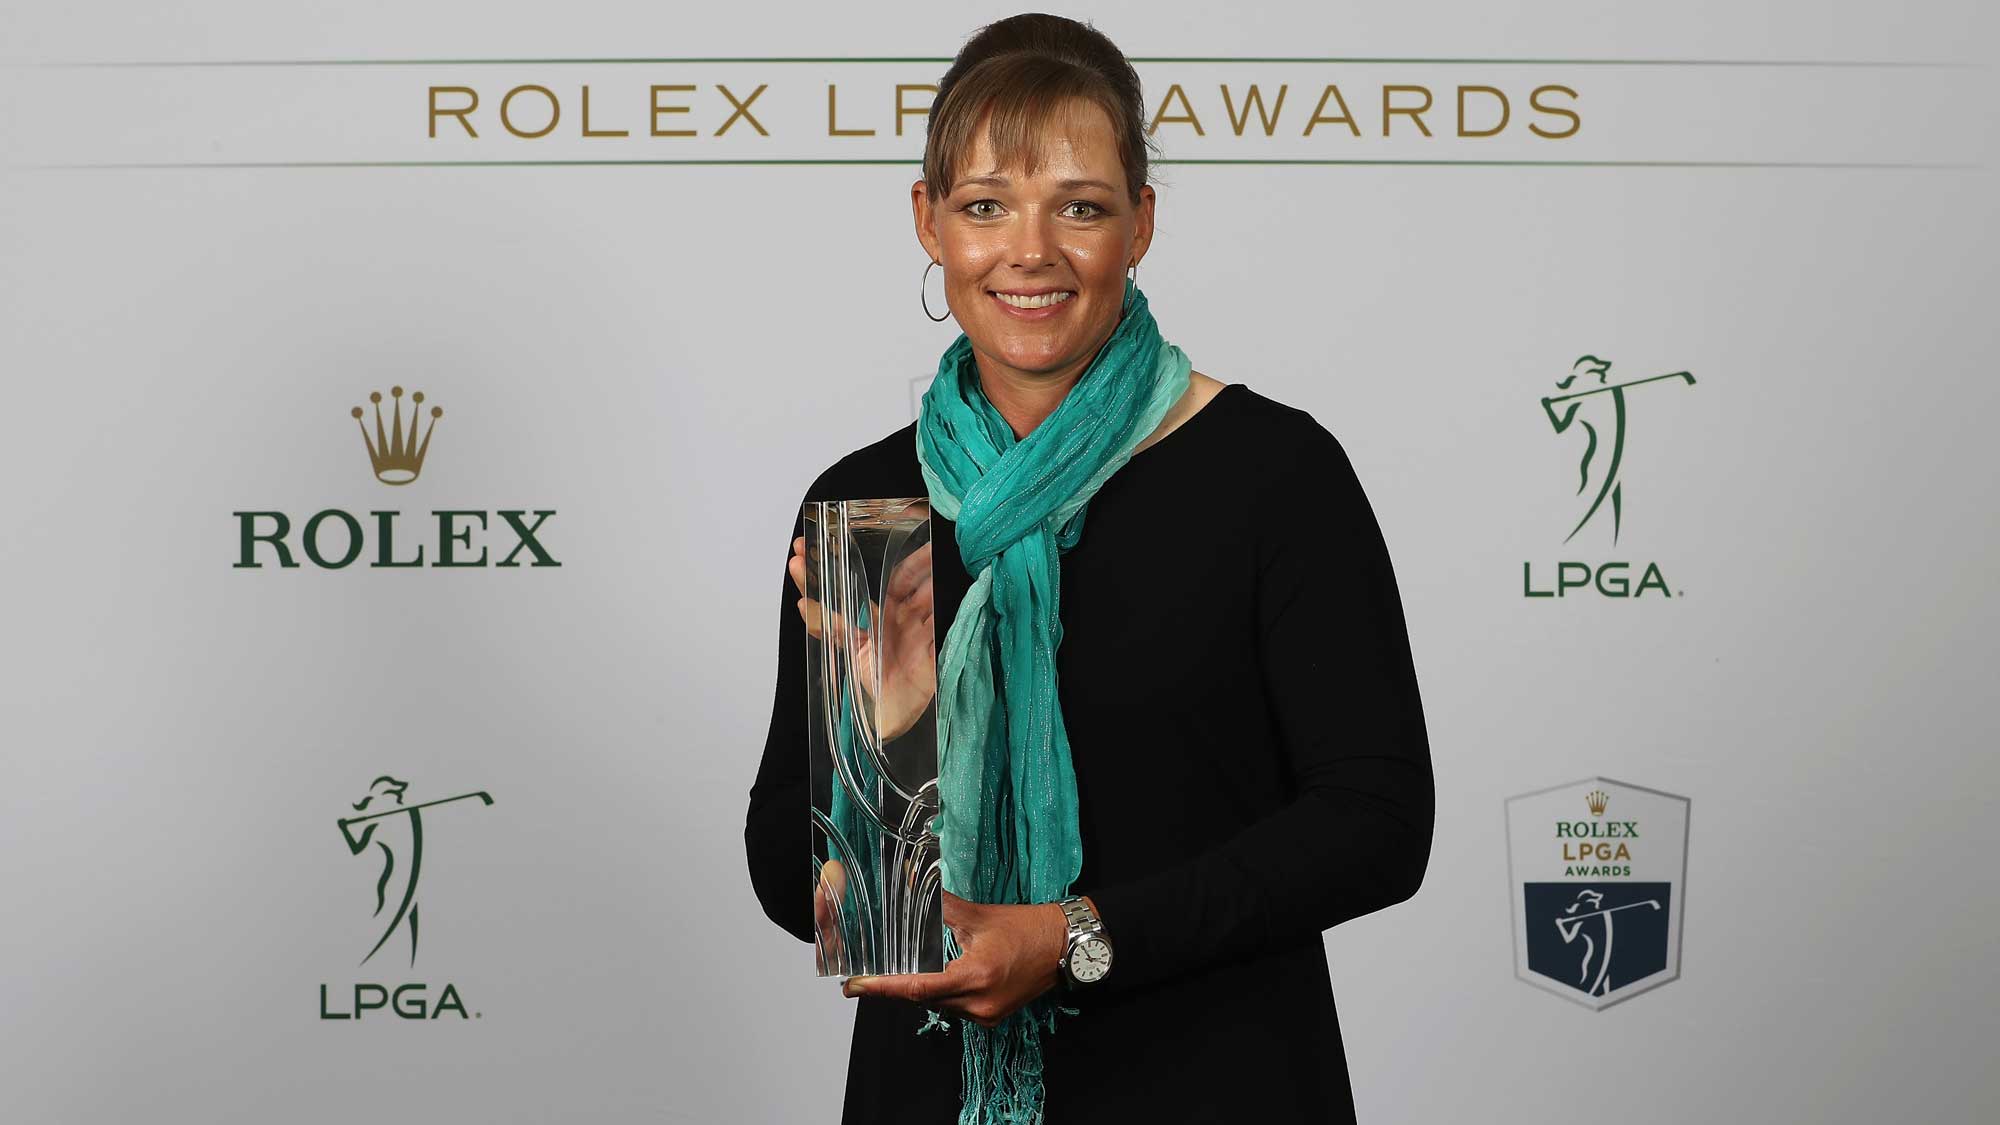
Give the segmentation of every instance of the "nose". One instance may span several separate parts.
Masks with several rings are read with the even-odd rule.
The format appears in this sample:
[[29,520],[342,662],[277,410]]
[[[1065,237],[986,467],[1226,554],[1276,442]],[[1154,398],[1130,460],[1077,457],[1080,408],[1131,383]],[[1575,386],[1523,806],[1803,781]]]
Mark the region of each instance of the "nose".
[[1054,241],[1050,226],[1054,220],[1038,209],[1025,215],[1021,222],[1015,225],[1010,249],[1015,265],[1025,269],[1036,269],[1046,265],[1053,255]]

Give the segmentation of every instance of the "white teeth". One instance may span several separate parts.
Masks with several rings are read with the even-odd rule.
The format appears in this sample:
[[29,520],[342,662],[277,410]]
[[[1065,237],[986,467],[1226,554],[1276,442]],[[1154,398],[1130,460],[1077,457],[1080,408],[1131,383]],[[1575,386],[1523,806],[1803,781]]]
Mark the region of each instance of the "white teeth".
[[1047,307],[1068,299],[1074,295],[1068,290],[1031,297],[1016,296],[1003,293],[994,293],[996,297],[1014,307],[1025,309],[1035,309]]

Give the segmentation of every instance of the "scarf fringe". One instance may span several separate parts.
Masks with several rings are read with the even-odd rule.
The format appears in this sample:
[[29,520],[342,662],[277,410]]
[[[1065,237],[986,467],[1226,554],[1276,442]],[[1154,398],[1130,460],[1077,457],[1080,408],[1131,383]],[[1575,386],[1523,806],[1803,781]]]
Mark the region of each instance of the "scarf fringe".
[[968,1037],[962,1058],[963,1100],[958,1125],[1039,1125],[1043,1117],[1043,1063],[1038,1022],[1024,1009],[991,1029],[972,1023],[963,1028]]

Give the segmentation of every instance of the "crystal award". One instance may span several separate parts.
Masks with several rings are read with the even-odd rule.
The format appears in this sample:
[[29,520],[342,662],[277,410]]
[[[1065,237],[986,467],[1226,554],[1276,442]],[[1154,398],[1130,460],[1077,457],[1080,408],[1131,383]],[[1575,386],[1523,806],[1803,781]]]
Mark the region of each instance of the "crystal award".
[[807,502],[803,512],[807,608],[807,719],[810,760],[812,869],[818,975],[824,976],[934,972],[944,968],[941,872],[933,819],[938,811],[936,715],[936,650],[932,609],[931,522],[927,497]]

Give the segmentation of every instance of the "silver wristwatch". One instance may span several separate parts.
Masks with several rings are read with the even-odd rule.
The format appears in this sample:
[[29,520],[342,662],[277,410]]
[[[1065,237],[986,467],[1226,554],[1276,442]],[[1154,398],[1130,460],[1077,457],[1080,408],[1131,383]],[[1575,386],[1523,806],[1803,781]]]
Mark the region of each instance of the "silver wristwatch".
[[1102,923],[1088,902],[1081,895],[1061,899],[1059,903],[1065,914],[1068,925],[1066,949],[1059,964],[1059,971],[1066,988],[1075,989],[1102,980],[1112,966],[1112,946]]

